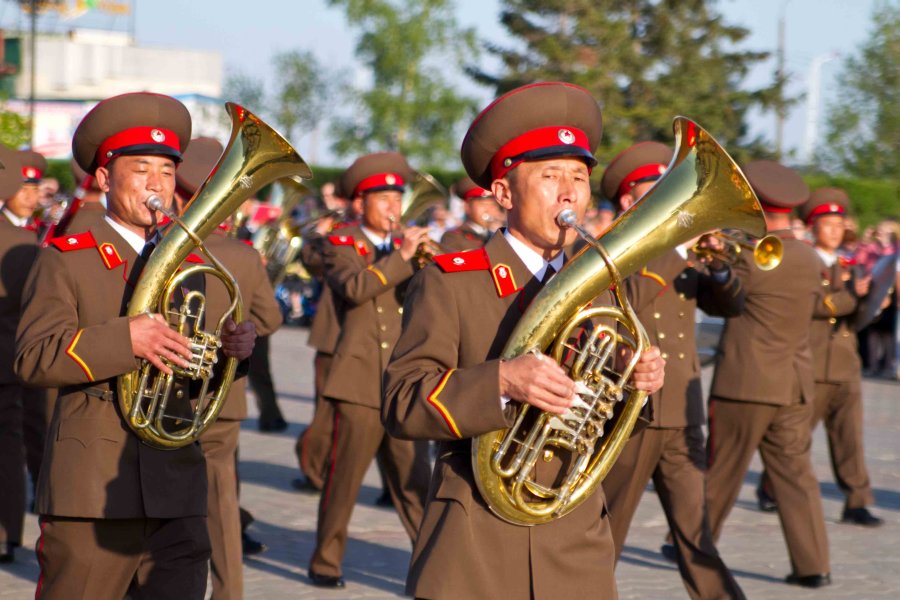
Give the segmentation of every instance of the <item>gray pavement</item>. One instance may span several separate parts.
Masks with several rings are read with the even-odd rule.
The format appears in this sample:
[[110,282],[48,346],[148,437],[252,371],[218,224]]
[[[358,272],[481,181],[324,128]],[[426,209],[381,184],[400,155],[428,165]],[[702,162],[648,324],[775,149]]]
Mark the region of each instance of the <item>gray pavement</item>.
[[[293,441],[310,420],[312,409],[312,353],[305,345],[306,329],[285,328],[272,338],[273,370],[282,409],[291,426],[284,434],[260,434],[253,418],[244,423],[241,440],[242,505],[257,517],[251,533],[268,544],[269,552],[245,561],[245,597],[249,599],[298,598],[389,598],[401,596],[411,546],[394,512],[373,506],[380,485],[375,467],[370,469],[350,526],[350,539],[344,567],[348,588],[336,593],[311,587],[306,581],[306,564],[313,548],[318,497],[291,491],[290,480],[298,475]],[[864,384],[865,424],[868,464],[877,502],[876,513],[887,521],[883,527],[871,530],[838,523],[844,498],[834,484],[821,426],[814,436],[813,459],[820,477],[831,552],[833,586],[810,592],[781,583],[790,568],[777,516],[756,511],[753,491],[761,466],[755,459],[739,499],[726,524],[718,549],[750,598],[900,598],[900,462],[900,385],[868,379]],[[637,512],[617,574],[620,598],[687,598],[676,568],[663,560],[657,551],[667,529],[656,495],[648,490]],[[32,550],[38,534],[37,518],[29,514],[26,524],[26,548],[20,550],[15,565],[0,565],[0,598],[32,598],[39,569]]]

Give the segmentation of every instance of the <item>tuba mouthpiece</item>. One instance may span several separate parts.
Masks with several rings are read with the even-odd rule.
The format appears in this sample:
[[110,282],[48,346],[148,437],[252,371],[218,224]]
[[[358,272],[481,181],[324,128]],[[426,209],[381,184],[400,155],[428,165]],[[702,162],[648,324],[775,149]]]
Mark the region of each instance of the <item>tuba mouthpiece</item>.
[[575,211],[571,209],[565,209],[558,214],[556,218],[557,224],[561,227],[570,228],[575,226],[577,222],[577,217]]
[[165,207],[162,200],[159,196],[155,195],[151,195],[145,202],[148,207],[152,210],[159,211],[163,211]]

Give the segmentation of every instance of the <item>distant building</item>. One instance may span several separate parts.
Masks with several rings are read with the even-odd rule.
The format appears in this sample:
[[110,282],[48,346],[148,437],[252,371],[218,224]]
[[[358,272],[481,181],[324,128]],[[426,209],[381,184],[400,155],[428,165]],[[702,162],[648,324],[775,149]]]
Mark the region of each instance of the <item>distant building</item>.
[[[150,91],[174,96],[185,103],[194,118],[194,135],[204,135],[225,139],[229,128],[222,101],[223,59],[218,52],[187,49],[143,47],[135,45],[130,35],[124,32],[78,29],[63,33],[39,33],[36,42],[35,120],[34,149],[54,159],[71,156],[71,137],[82,117],[101,99],[127,92]],[[3,42],[2,71],[10,74],[3,78],[0,87],[8,98],[6,109],[25,115],[29,113],[31,54],[27,36],[7,37]]]

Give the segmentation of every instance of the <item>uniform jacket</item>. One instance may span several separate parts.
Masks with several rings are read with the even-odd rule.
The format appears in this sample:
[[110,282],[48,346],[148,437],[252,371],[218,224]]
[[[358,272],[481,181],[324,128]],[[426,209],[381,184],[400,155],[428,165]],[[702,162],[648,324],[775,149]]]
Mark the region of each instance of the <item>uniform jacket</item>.
[[[244,306],[244,318],[253,322],[258,336],[268,336],[275,332],[282,324],[282,314],[259,254],[253,247],[229,237],[217,230],[208,236],[205,242],[206,247],[228,270],[237,281]],[[246,378],[241,377],[234,380],[219,418],[230,420],[241,420],[247,418],[246,389]],[[208,276],[206,285],[207,303],[207,314],[217,316],[224,313],[230,301],[230,296],[226,295],[224,286],[210,283],[212,277]],[[207,318],[206,330],[211,332],[214,325]]]
[[444,252],[456,252],[474,249],[481,248],[490,236],[480,234],[473,229],[468,222],[464,222],[463,224],[444,233],[440,241],[441,246]]
[[17,227],[0,216],[0,384],[9,384],[17,382],[13,369],[16,329],[20,318],[22,293],[25,282],[38,251],[37,239],[34,232]]
[[743,307],[745,296],[740,280],[730,270],[727,281],[719,285],[706,271],[694,267],[692,263],[682,258],[677,251],[673,250],[648,264],[637,274],[626,280],[627,294],[653,345],[658,346],[667,362],[664,387],[651,396],[653,420],[649,427],[662,428],[679,428],[705,424],[705,419],[699,359],[697,355],[695,337],[695,314],[698,306],[708,314],[726,317],[738,316]]
[[107,401],[84,393],[86,387],[116,390],[116,376],[139,368],[132,351],[126,304],[141,267],[135,251],[103,220],[85,234],[65,235],[40,252],[24,288],[22,317],[17,331],[15,371],[24,381],[35,386],[60,388],[46,443],[43,466],[37,488],[36,509],[40,514],[90,518],[169,518],[206,515],[206,468],[198,443],[175,450],[156,450],[140,442],[121,418],[117,401]]
[[[439,440],[438,457],[433,473],[425,515],[413,553],[407,586],[408,594],[428,598],[502,598],[599,597],[614,584],[603,579],[592,566],[612,559],[612,537],[600,524],[605,505],[602,491],[597,491],[572,513],[547,524],[525,527],[508,524],[491,512],[476,489],[471,464],[471,437],[511,426],[513,416],[503,410],[499,388],[499,357],[510,333],[540,285],[499,232],[481,249],[458,255],[473,268],[444,273],[438,266],[428,266],[413,278],[406,300],[402,334],[386,372],[382,419],[389,433],[399,438]],[[559,470],[558,458],[548,463],[539,462],[539,480],[546,484]]]
[[861,375],[861,363],[857,347],[857,337],[853,328],[853,319],[860,307],[860,299],[854,294],[852,278],[844,281],[844,274],[852,271],[837,261],[829,268],[820,259],[821,289],[822,293],[815,307],[810,336],[815,368],[815,380],[821,382],[842,382],[858,380]]
[[[88,202],[83,204],[73,216],[67,227],[67,232],[82,232],[87,230],[102,221],[106,211],[104,206],[99,202]],[[66,231],[59,233],[65,235]]]
[[341,330],[330,372],[323,391],[325,397],[375,408],[380,408],[380,383],[392,349],[400,333],[404,283],[412,276],[414,269],[411,261],[405,261],[397,249],[377,260],[375,248],[359,227],[346,227],[330,235],[324,247],[325,281],[331,289]]
[[[330,287],[326,284],[322,289],[310,329],[307,344],[321,353],[332,355],[335,351],[340,334],[340,323],[337,316],[334,304],[334,299]],[[316,277],[323,278],[325,269],[324,256],[325,245],[328,241],[327,237],[315,232],[304,238],[300,253],[301,262],[310,274]]]
[[727,319],[720,344],[720,351],[711,388],[711,395],[730,400],[755,402],[783,406],[812,401],[814,391],[813,362],[810,344],[810,327],[815,306],[819,301],[821,284],[819,277],[821,262],[812,247],[786,233],[780,236],[784,246],[783,262],[771,271],[762,271],[746,259],[739,260],[734,268],[746,291],[745,309],[741,315]]

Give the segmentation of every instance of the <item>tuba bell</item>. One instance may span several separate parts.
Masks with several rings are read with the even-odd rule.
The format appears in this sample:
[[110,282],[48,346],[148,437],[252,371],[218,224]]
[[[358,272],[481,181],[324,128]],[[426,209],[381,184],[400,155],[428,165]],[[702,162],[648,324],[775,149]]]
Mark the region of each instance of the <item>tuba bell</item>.
[[[144,360],[139,369],[119,376],[117,380],[118,404],[127,424],[145,444],[162,449],[175,449],[193,442],[215,421],[224,404],[238,364],[237,359],[227,357],[213,378],[213,369],[217,362],[222,328],[230,316],[238,323],[243,317],[240,293],[233,277],[204,247],[203,240],[250,196],[271,181],[288,176],[311,177],[311,170],[288,142],[251,112],[236,104],[226,102],[226,109],[232,121],[231,137],[217,165],[187,205],[182,216],[167,214],[174,222],[150,257],[136,285],[127,310],[128,317],[154,312],[165,315],[171,326],[191,340],[192,354],[190,367],[184,368],[170,364],[174,374],[166,376]],[[231,296],[230,308],[221,316],[213,333],[204,332],[200,326],[205,308],[205,297],[198,291],[186,292],[180,306],[170,308],[171,298],[184,280],[194,274],[215,276],[221,280]],[[176,376],[200,389],[196,401],[187,411]],[[211,263],[182,268],[182,264],[196,246]],[[151,208],[165,211],[162,200],[154,196],[146,202]]]
[[[509,360],[525,353],[548,353],[561,365],[565,354],[574,355],[568,374],[576,382],[578,402],[563,415],[542,412],[526,404],[510,404],[517,410],[512,427],[479,436],[472,441],[473,472],[479,492],[494,513],[509,523],[528,526],[549,522],[573,510],[592,494],[613,465],[629,437],[648,394],[630,387],[628,381],[641,353],[648,345],[647,336],[623,293],[621,281],[661,254],[707,231],[724,228],[740,229],[758,237],[765,233],[766,225],[759,202],[738,166],[707,132],[685,117],[676,117],[673,124],[676,144],[674,155],[662,178],[596,241],[578,226],[579,233],[588,242],[534,298],[505,345],[500,358]],[[558,455],[568,467],[552,485],[543,485],[534,479],[536,463]],[[612,284],[619,306],[583,308]],[[561,226],[574,226],[574,213],[557,215]],[[616,360],[624,351],[630,358],[620,371],[614,370]],[[569,338],[590,322],[579,339],[580,347]]]
[[297,179],[288,177],[278,181],[276,188],[279,198],[276,204],[282,210],[276,222],[262,225],[252,237],[253,246],[265,259],[266,270],[271,284],[276,287],[284,278],[290,265],[297,259],[302,243],[302,227],[291,223],[293,210],[311,190]]
[[400,223],[407,224],[420,218],[428,208],[438,204],[446,205],[449,199],[449,195],[446,189],[431,174],[418,172],[409,188],[404,194],[402,199]]

